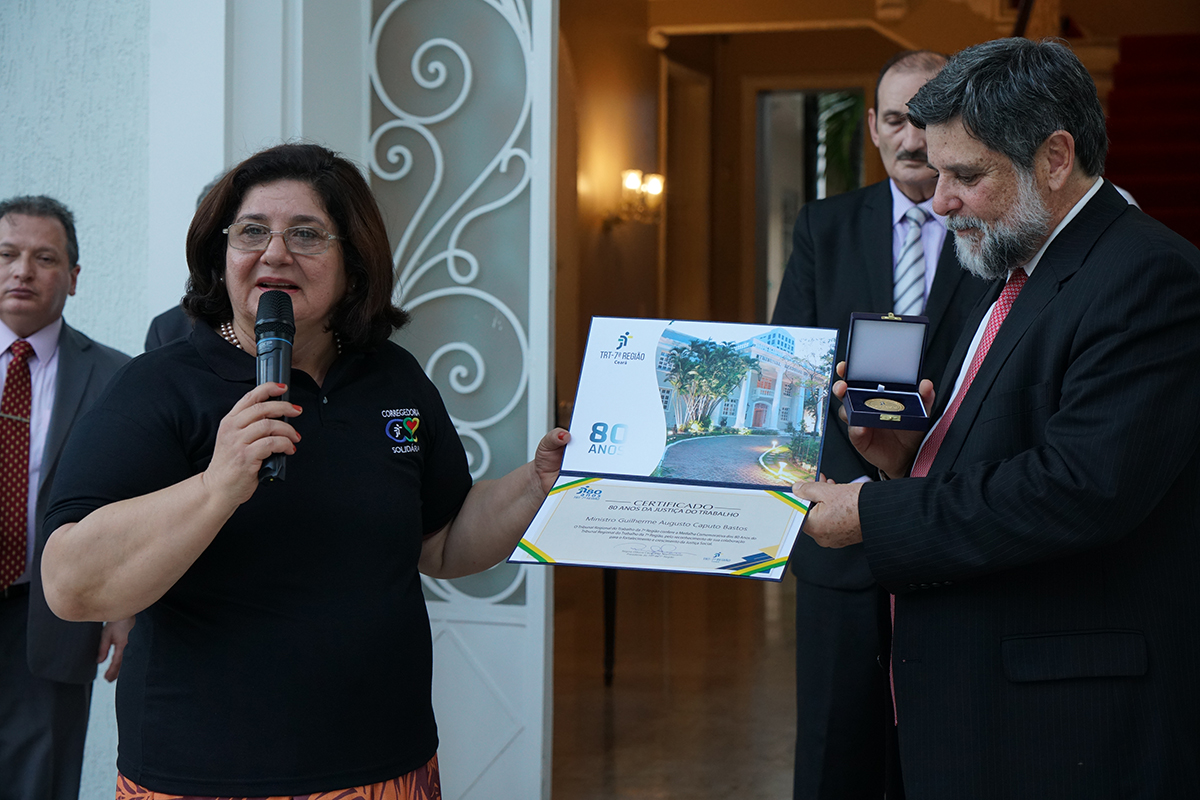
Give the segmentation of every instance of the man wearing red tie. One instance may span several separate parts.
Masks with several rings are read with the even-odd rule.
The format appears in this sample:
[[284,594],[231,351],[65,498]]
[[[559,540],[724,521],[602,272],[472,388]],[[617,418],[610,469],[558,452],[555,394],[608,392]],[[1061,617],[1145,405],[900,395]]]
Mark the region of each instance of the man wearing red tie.
[[[1200,562],[1200,418],[1193,409],[1200,389],[1200,251],[1130,205],[1101,176],[1107,144],[1104,118],[1091,77],[1063,44],[1009,38],[962,50],[909,103],[909,119],[925,130],[929,163],[939,174],[932,210],[945,217],[963,267],[995,284],[974,312],[954,352],[934,409],[935,425],[925,438],[897,431],[850,428],[851,441],[886,480],[865,484],[800,483],[796,495],[815,501],[803,530],[824,547],[862,543],[873,576],[895,595],[892,670],[904,790],[911,798],[1124,798],[1189,796],[1200,783],[1200,649],[1195,633],[1200,597],[1195,571]],[[935,388],[925,380],[920,391],[931,404]]]
[[132,619],[105,625],[62,622],[49,611],[42,593],[38,566],[43,540],[39,530],[60,452],[73,424],[90,406],[119,367],[129,360],[126,355],[97,343],[65,324],[61,316],[67,297],[74,294],[80,269],[73,215],[64,205],[48,197],[20,197],[0,202],[0,542],[0,798],[18,800],[75,800],[78,793],[91,690],[97,664],[115,650],[106,678],[115,679]]
[[[952,238],[931,207],[937,175],[927,165],[924,131],[909,124],[906,101],[946,63],[945,55],[929,51],[904,51],[889,59],[880,70],[873,107],[867,111],[867,128],[879,151],[888,180],[802,206],[793,229],[793,243],[771,324],[839,329],[839,358],[844,358],[852,311],[923,315],[930,319],[923,363],[926,377],[940,378],[972,308],[988,286],[959,267]],[[802,536],[794,548],[789,562],[796,579],[796,731],[793,800],[880,800],[888,787],[888,800],[900,800],[894,785],[895,746],[888,676],[880,667],[890,647],[889,596],[872,576],[861,546],[825,550]],[[827,429],[820,461],[821,472],[838,483],[873,479],[876,470],[853,449],[844,424],[834,418]]]

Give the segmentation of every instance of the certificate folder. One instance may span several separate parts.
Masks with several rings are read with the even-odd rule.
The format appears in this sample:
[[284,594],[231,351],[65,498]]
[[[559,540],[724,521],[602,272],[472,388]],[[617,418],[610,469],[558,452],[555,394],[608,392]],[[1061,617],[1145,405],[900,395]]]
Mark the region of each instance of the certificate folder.
[[595,317],[591,327],[562,470],[556,483],[510,561],[691,572],[779,580],[808,506],[790,493],[791,484],[818,475],[837,340],[837,331],[778,326]]

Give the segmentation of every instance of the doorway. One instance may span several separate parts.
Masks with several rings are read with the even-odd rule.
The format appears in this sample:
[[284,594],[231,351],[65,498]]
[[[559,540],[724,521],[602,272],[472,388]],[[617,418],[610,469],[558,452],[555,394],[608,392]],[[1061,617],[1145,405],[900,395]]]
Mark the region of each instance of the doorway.
[[759,91],[757,98],[757,140],[755,172],[756,268],[757,284],[762,287],[762,305],[758,310],[760,319],[770,319],[792,246],[793,226],[802,204],[863,186],[863,165],[864,105],[862,88]]

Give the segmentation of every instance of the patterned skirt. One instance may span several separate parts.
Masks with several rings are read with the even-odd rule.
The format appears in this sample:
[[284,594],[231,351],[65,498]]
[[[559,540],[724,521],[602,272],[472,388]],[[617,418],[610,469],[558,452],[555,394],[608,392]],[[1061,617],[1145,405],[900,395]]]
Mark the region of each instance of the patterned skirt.
[[436,753],[427,764],[405,775],[384,782],[341,790],[283,797],[259,798],[223,798],[177,795],[157,792],[146,789],[118,774],[115,800],[441,800],[440,778]]

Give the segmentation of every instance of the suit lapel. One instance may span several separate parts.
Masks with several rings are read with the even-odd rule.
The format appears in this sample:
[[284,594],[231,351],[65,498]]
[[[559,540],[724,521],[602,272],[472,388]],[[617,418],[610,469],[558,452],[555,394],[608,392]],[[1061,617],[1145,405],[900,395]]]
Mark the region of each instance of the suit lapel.
[[[1033,322],[1059,290],[1060,284],[1056,276],[1039,265],[1021,291],[1000,328],[958,410],[935,459],[934,468],[954,462],[991,386],[1007,359]],[[1004,285],[996,282],[1001,289]]]
[[871,305],[868,310],[882,313],[893,309],[893,243],[892,202],[890,181],[886,180],[876,185],[878,190],[871,193],[864,204],[866,211],[866,228],[861,233],[864,237],[863,249],[867,266],[868,290]]
[[58,342],[58,362],[54,401],[42,459],[39,484],[39,507],[44,501],[42,494],[48,485],[47,478],[53,474],[64,444],[84,397],[94,366],[83,355],[90,343],[75,333],[68,325],[63,323]]
[[989,288],[988,292],[981,297],[972,311],[949,359],[943,377],[943,384],[935,387],[937,391],[933,415],[935,421],[940,418],[950,402],[957,377],[962,370],[966,355],[975,334],[988,310],[997,299],[1003,288],[1003,282],[996,281]]
[[[959,408],[934,461],[931,471],[944,469],[955,461],[974,423],[982,404],[997,376],[1030,327],[1067,281],[1080,267],[1098,238],[1126,206],[1125,201],[1109,185],[1105,185],[1058,236],[1043,255],[1034,272],[1020,292],[996,336],[977,374]],[[960,367],[965,355],[962,339],[954,354]],[[973,314],[976,330],[983,314]],[[990,292],[989,306],[999,294]]]

